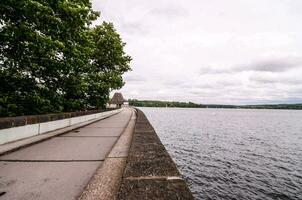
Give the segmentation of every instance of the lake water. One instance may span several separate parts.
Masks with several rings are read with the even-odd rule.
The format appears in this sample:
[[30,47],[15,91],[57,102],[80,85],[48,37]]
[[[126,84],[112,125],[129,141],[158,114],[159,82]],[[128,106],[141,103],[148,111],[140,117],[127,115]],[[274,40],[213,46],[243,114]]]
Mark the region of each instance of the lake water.
[[146,115],[183,175],[196,199],[289,199],[302,200],[302,111],[278,110],[255,110],[233,109],[191,109],[169,108],[140,108]]

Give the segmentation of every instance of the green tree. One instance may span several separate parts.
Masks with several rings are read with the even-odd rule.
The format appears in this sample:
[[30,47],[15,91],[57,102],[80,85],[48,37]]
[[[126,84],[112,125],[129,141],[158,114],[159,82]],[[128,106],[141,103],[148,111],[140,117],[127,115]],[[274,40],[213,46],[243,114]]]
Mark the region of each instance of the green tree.
[[109,97],[109,92],[113,89],[117,89],[121,88],[124,84],[122,77],[122,74],[130,70],[129,64],[131,60],[131,57],[125,54],[124,49],[125,43],[123,43],[119,35],[114,28],[112,23],[103,22],[103,25],[97,26],[91,30],[92,40],[94,47],[93,46],[92,60],[88,75],[88,81],[89,85],[88,92],[88,100],[91,106],[99,107],[104,105],[108,101]]
[[121,40],[111,24],[104,23],[100,26],[91,27],[92,21],[96,20],[99,14],[92,10],[91,2],[87,0],[70,1],[66,0],[6,0],[0,2],[0,116],[10,116],[28,114],[37,114],[51,112],[71,111],[104,107],[109,94],[110,90],[122,87],[123,83],[121,75],[129,69],[130,56],[125,55],[123,48],[125,44]]

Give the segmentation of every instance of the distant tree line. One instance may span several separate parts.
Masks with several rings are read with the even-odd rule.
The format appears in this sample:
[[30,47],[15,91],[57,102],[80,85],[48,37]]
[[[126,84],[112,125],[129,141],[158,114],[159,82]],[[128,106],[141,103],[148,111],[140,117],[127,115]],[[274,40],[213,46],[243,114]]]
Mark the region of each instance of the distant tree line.
[[129,99],[129,105],[137,107],[174,107],[191,108],[205,108],[206,106],[200,104],[196,104],[191,102],[186,103],[186,102],[167,101],[159,101],[145,100]]
[[129,64],[132,58],[124,53],[124,44],[111,23],[104,22],[100,25],[92,26],[92,22],[99,18],[99,13],[93,10],[90,0],[69,1],[65,0],[1,0],[0,5],[0,116],[10,116],[81,110],[103,108],[108,100],[110,90],[122,88],[123,84],[122,74],[130,69]]
[[302,108],[302,104],[276,104],[272,105],[250,105],[242,106],[238,106],[239,108],[252,109],[290,109],[301,110]]
[[209,104],[198,104],[190,102],[184,102],[166,101],[146,100],[129,99],[129,105],[137,107],[170,107],[191,108],[225,108],[240,109],[238,108],[245,109],[302,109],[302,104],[284,104],[264,105],[247,105],[243,106],[231,105]]

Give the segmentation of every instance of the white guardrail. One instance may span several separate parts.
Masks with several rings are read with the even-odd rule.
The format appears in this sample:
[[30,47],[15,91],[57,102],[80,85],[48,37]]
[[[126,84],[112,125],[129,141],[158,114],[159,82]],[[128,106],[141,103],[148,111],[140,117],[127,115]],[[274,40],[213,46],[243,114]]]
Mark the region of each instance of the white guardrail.
[[15,127],[0,130],[0,145],[22,139],[42,134],[56,130],[85,122],[91,121],[94,120],[99,120],[121,112],[122,109],[116,109],[118,110],[106,111],[104,112],[81,116],[69,118],[67,119],[58,120],[47,122],[33,124]]

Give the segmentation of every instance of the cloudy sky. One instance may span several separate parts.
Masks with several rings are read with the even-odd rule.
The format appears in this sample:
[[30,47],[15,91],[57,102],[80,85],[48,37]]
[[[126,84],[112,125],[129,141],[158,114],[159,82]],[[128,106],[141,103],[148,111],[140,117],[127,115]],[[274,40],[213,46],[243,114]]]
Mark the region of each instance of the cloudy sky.
[[96,22],[100,24],[102,20],[113,22],[123,41],[127,43],[126,52],[134,58],[131,64],[133,70],[124,75],[126,85],[120,90],[126,98],[189,101],[200,103],[240,104],[289,103],[302,102],[302,0],[186,0],[154,0],[150,1],[134,0],[93,0],[93,9],[101,11],[101,18]]

